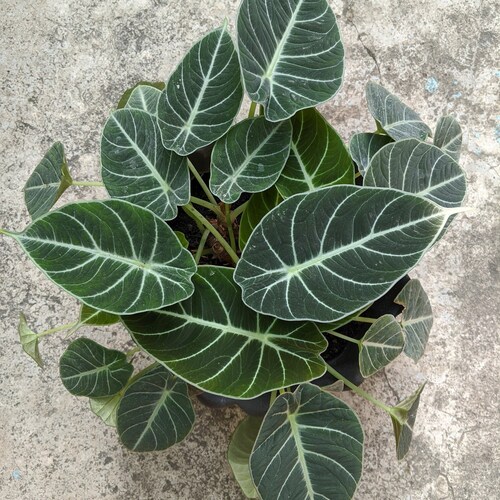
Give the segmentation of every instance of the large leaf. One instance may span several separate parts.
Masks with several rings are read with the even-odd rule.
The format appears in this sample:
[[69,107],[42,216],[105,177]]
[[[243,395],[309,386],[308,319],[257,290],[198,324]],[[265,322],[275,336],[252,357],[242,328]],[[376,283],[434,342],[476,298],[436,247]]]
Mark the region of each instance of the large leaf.
[[243,290],[243,300],[251,308],[262,313],[289,320],[308,320],[330,323],[343,318],[372,302],[388,291],[392,285],[416,265],[424,253],[431,247],[446,221],[448,213],[428,200],[396,190],[360,187],[347,185],[324,188],[311,193],[296,195],[286,200],[268,214],[254,230],[237,265],[234,277]]
[[460,158],[460,152],[462,144],[462,130],[460,125],[454,117],[450,116],[446,116],[439,119],[436,130],[434,140],[434,144],[445,152],[458,162]]
[[63,146],[60,142],[56,142],[49,150],[29,178],[24,187],[24,191],[25,201],[28,211],[34,220],[48,212],[67,188],[71,185],[72,181],[68,168]]
[[275,183],[284,167],[290,153],[290,146],[292,135],[292,128],[289,120],[276,123],[269,122],[263,117],[258,117],[245,120],[237,124],[223,137],[216,143],[212,153],[210,187],[213,193],[226,203],[233,203],[238,200],[242,192],[255,193],[264,191],[269,188]]
[[214,142],[227,132],[238,112],[243,96],[240,68],[236,51],[226,26],[208,34],[192,48],[170,78],[159,102],[158,109],[158,121],[161,131],[163,143],[167,149],[172,149],[182,156],[186,156],[203,147]]
[[405,104],[397,97],[380,85],[374,82],[368,82],[366,93],[369,110],[374,118],[382,127],[387,134],[396,141],[407,138],[415,138],[425,140],[427,136],[431,136],[431,130],[422,120],[419,115]]
[[29,356],[43,369],[43,361],[40,355],[39,350],[39,339],[40,335],[30,329],[27,323],[25,315],[21,311],[18,327],[18,331],[21,344],[23,351]]
[[89,339],[81,338],[72,342],[60,358],[60,377],[66,389],[72,394],[78,396],[85,396],[93,398],[111,396],[116,394],[125,386],[133,371],[133,366],[127,362],[126,355],[119,351],[108,349]]
[[201,266],[194,277],[195,291],[192,297],[172,307],[140,315],[124,317],[124,323],[131,333],[134,339],[143,349],[173,372],[193,385],[205,391],[235,398],[250,399],[266,392],[316,378],[326,371],[320,354],[328,344],[315,325],[304,323],[278,321],[273,317],[259,315],[245,306],[241,299],[241,290],[233,283],[233,269],[213,266]]
[[415,139],[406,139],[387,145],[375,154],[365,175],[364,180],[364,186],[388,187],[405,191],[423,196],[444,207],[452,208],[461,206],[466,192],[466,181],[464,172],[460,167],[451,157],[435,146]]
[[354,168],[349,154],[341,138],[316,109],[308,109],[299,112],[292,118],[293,130],[293,137],[290,156],[276,186],[281,195],[285,198],[297,193],[312,191],[319,188],[336,184],[354,184]]
[[253,483],[251,475],[249,462],[251,453],[262,423],[262,418],[249,416],[238,425],[238,426],[232,437],[228,452],[228,461],[235,477],[243,492],[247,498],[258,498],[258,494]]
[[279,204],[282,200],[281,196],[275,187],[272,187],[264,192],[258,193],[252,195],[244,212],[241,218],[239,230],[239,246],[242,251],[254,229],[266,214],[268,213]]
[[138,377],[126,390],[120,402],[117,412],[117,430],[123,444],[132,451],[142,452],[163,450],[183,440],[189,433],[194,425],[195,415],[188,393],[187,384],[171,374],[163,366],[159,366]]
[[158,103],[163,90],[151,85],[139,85],[133,89],[124,107],[127,108],[140,110],[146,112],[151,115],[156,117],[157,113]]
[[243,0],[237,20],[239,55],[246,89],[251,99],[264,105],[266,118],[271,121],[280,121],[292,116],[301,109],[312,107],[328,100],[335,95],[341,85],[343,70],[344,51],[335,17],[326,0],[290,0],[286,1],[266,0]]
[[392,408],[393,412],[391,415],[396,442],[397,459],[402,460],[408,452],[411,444],[413,433],[414,424],[416,419],[421,394],[425,386],[425,382],[417,390],[414,394],[397,405],[396,407]]
[[263,500],[283,500],[292,498],[314,500],[319,498],[342,500],[352,498],[355,492],[361,476],[362,468],[364,434],[357,416],[345,403],[317,387],[310,384],[303,384],[293,394],[289,393],[279,396],[271,407],[265,418],[250,458],[251,471],[255,485]]
[[105,326],[115,324],[121,321],[119,316],[95,309],[82,303],[80,314],[80,324],[84,325],[97,326]]
[[361,340],[361,347],[359,355],[359,361],[360,371],[363,377],[367,378],[386,366],[395,359],[403,350],[405,339],[401,327],[392,315],[389,314],[379,317],[376,322],[372,324]]
[[416,362],[421,358],[424,353],[425,349],[433,323],[433,314],[431,305],[427,295],[419,280],[411,279],[405,286],[396,298],[395,302],[404,306],[404,308],[401,319],[401,323],[405,336],[405,344],[404,353]]
[[185,299],[194,291],[190,278],[197,269],[191,253],[183,248],[173,231],[161,220],[150,211],[120,200],[105,201],[85,202],[69,204],[34,221],[25,231],[14,236],[34,262],[57,284],[89,306],[115,314],[128,314],[160,308]]
[[98,398],[90,398],[89,400],[91,411],[100,418],[107,425],[112,427],[116,427],[117,409],[123,395],[121,391],[116,394],[111,396]]
[[181,157],[163,147],[155,118],[146,112],[134,109],[122,109],[114,112],[107,121],[104,128],[101,143],[101,155],[102,177],[105,186],[111,197],[130,201],[135,204],[151,210],[164,220],[171,220],[177,216],[177,206],[188,204],[190,196],[190,181],[186,158]]
[[356,164],[361,175],[364,176],[372,158],[382,147],[392,142],[392,139],[386,135],[371,133],[358,133],[353,136],[350,142],[349,148],[353,160]]

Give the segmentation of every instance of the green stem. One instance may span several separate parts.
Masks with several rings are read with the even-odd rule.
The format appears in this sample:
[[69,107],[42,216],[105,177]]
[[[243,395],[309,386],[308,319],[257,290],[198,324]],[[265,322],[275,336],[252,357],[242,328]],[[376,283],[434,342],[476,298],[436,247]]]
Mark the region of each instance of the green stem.
[[126,353],[127,360],[130,360],[136,353],[141,351],[142,350],[139,346],[135,346],[128,351]]
[[72,180],[71,185],[75,186],[86,187],[104,187],[104,186],[103,182],[97,181],[78,181]]
[[182,210],[195,222],[201,234],[202,232],[202,235],[204,231],[204,227],[197,218],[192,215],[190,211],[185,207],[187,206],[181,206]]
[[359,172],[358,171],[355,175],[355,179],[359,178],[360,176],[361,178],[361,173]]
[[204,181],[199,173],[189,159],[188,161],[187,159],[189,169],[197,181],[200,185],[208,199],[214,206],[217,206],[218,204],[210,190]]
[[343,376],[333,368],[325,362],[325,365],[328,372],[336,378],[340,380],[356,394],[362,397],[391,415],[393,413],[393,409],[375,398],[371,395],[354,384]]
[[233,212],[232,210],[231,218],[233,222],[235,221],[238,216],[244,212],[247,207],[249,202],[248,201],[237,207]]
[[248,115],[249,118],[251,118],[255,117],[256,112],[257,108],[257,103],[252,101],[250,107]]
[[212,211],[219,217],[222,219],[224,218],[223,214],[218,205],[214,205],[211,203],[204,200],[193,196],[190,198],[190,202],[194,204],[202,206]]
[[197,221],[205,227],[216,238],[226,251],[234,262],[237,263],[239,259],[237,255],[226,240],[223,237],[220,233],[209,221],[204,218],[202,214],[195,209],[191,204],[189,204],[183,207],[184,211],[192,218]]
[[197,265],[198,265],[203,254],[204,248],[208,237],[210,233],[211,232],[207,229],[206,229],[203,234],[198,247],[195,257],[195,261]]
[[231,248],[232,248],[235,253],[237,252],[235,236],[234,237],[233,222],[231,216],[231,207],[229,204],[225,204],[226,222],[230,239]]
[[368,323],[372,324],[376,322],[378,320],[374,318],[363,317],[359,316],[354,318],[350,321],[353,321],[363,323]]
[[357,344],[359,346],[361,345],[361,341],[347,336],[333,330],[328,330],[325,332],[334,336],[347,341],[353,343]]
[[44,331],[38,334],[39,338],[55,333],[71,329],[76,327],[80,324],[79,320],[71,323],[63,325],[50,329]]
[[269,407],[271,407],[278,396],[278,391],[272,391],[270,396],[270,400]]
[[11,237],[15,237],[16,233],[0,228],[0,234],[2,234]]

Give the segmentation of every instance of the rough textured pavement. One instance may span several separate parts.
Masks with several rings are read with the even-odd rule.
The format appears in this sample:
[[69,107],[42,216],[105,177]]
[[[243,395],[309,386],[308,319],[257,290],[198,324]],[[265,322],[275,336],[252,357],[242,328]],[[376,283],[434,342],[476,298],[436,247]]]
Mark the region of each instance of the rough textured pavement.
[[[331,4],[338,15],[348,56],[344,87],[338,97],[322,109],[346,140],[355,132],[372,129],[364,101],[364,85],[370,79],[379,79],[413,106],[433,126],[444,112],[456,115],[466,131],[462,162],[471,186],[467,205],[476,210],[457,218],[448,234],[415,271],[428,291],[437,317],[427,352],[418,366],[403,357],[365,385],[387,403],[412,392],[424,378],[429,381],[421,402],[412,450],[404,461],[396,462],[390,420],[381,412],[350,394],[344,398],[359,410],[367,435],[364,473],[357,499],[498,499],[499,442],[498,345],[500,214],[498,157],[500,137],[499,83],[499,2],[495,0],[350,0],[333,0]],[[165,79],[192,43],[228,17],[233,27],[237,9],[237,0],[1,0],[0,5],[0,178],[0,227],[19,231],[29,222],[21,191],[25,180],[51,143],[60,139],[65,145],[74,177],[81,180],[97,179],[99,134],[107,115],[123,90],[138,81]],[[70,397],[58,380],[58,359],[68,342],[63,336],[48,337],[40,346],[47,365],[43,372],[21,352],[16,333],[19,310],[25,311],[33,328],[40,331],[75,319],[77,303],[48,282],[11,241],[0,239],[0,497],[4,499],[182,499],[193,500],[241,498],[225,460],[228,437],[242,415],[236,410],[212,411],[197,407],[199,415],[195,430],[185,443],[161,454],[137,455],[120,448],[115,434],[88,411],[86,400]],[[114,327],[85,333],[110,345],[123,346],[127,340],[124,332]],[[64,200],[105,195],[102,190],[72,190]]]

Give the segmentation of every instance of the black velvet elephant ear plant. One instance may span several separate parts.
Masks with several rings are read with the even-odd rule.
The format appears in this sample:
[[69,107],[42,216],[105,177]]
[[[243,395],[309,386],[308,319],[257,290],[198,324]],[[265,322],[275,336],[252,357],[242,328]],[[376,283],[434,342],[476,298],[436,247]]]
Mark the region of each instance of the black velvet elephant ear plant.
[[[443,236],[466,195],[466,178],[458,163],[462,131],[453,117],[441,117],[434,134],[415,112],[378,83],[368,82],[366,96],[375,131],[354,134],[348,147],[315,106],[330,100],[340,88],[344,70],[344,52],[336,20],[326,0],[243,0],[238,13],[236,42],[225,24],[204,36],[191,48],[165,83],[142,82],[126,92],[103,126],[100,152],[102,181],[73,181],[62,144],[54,143],[28,180],[23,193],[32,222],[21,232],[0,231],[14,240],[44,274],[77,300],[81,311],[73,323],[37,333],[31,330],[22,313],[19,330],[22,347],[40,366],[39,341],[50,334],[65,331],[73,336],[59,363],[62,382],[72,395],[88,398],[91,410],[116,431],[125,448],[138,452],[161,451],[187,438],[196,420],[192,400],[196,398],[210,406],[238,405],[248,413],[233,434],[227,459],[246,497],[270,500],[296,498],[348,499],[354,495],[362,473],[364,433],[356,413],[334,393],[348,388],[386,412],[392,421],[398,458],[408,453],[422,386],[394,407],[377,400],[358,386],[403,353],[417,361],[422,357],[432,324],[432,310],[421,283],[407,275]],[[134,344],[126,353],[74,335],[85,327],[103,327],[121,322]],[[108,198],[54,205],[69,187],[104,185]],[[248,118],[236,123],[245,91],[250,100]],[[136,369],[138,351],[151,360],[145,369]]]

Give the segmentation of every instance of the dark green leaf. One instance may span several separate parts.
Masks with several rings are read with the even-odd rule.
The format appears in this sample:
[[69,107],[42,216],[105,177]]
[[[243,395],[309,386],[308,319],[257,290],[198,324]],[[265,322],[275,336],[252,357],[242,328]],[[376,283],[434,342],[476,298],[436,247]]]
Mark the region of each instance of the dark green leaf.
[[152,87],[161,91],[165,88],[165,82],[151,82],[141,81],[134,86],[128,89],[122,96],[117,106],[117,109],[125,108],[129,100],[132,93],[139,87],[143,86],[147,86]]
[[238,17],[238,45],[244,80],[247,92],[252,100],[265,106],[265,117],[271,121],[281,121],[294,115],[297,111],[314,106],[328,100],[336,94],[342,82],[344,57],[344,51],[335,17],[326,0],[291,0],[287,1],[265,0],[243,0]]
[[120,317],[116,315],[112,314],[99,310],[93,308],[84,304],[82,304],[80,315],[80,323],[92,326],[105,326],[114,324],[120,322]]
[[29,178],[24,187],[25,202],[28,210],[34,220],[48,212],[67,188],[71,185],[72,181],[68,168],[63,146],[60,142],[56,142],[49,150]]
[[125,354],[119,351],[108,349],[89,339],[81,338],[71,343],[60,359],[60,377],[66,389],[72,394],[78,396],[85,396],[93,398],[111,396],[116,394],[125,386],[133,371],[133,366],[127,362]]
[[132,451],[142,452],[163,450],[183,440],[189,433],[194,425],[195,415],[188,393],[187,384],[171,374],[163,367],[159,366],[145,373],[139,377],[127,388],[120,402],[117,413],[117,430],[123,444]]
[[129,99],[124,107],[143,111],[155,117],[157,116],[158,103],[164,87],[164,83],[162,89],[149,85],[140,85],[134,88],[130,95]]
[[436,130],[434,140],[434,144],[445,152],[458,162],[460,158],[460,152],[462,144],[462,130],[460,124],[451,116],[446,116],[439,119]]
[[358,418],[351,408],[340,400],[317,387],[310,384],[303,384],[293,393],[288,393],[278,397],[266,415],[250,458],[250,465],[254,483],[263,500],[283,500],[292,498],[313,500],[322,498],[327,499],[346,500],[352,498],[361,477],[362,467],[364,434]]
[[360,133],[355,135],[354,135],[350,142],[349,148],[353,161],[357,164],[359,172],[364,176],[372,158],[376,152],[386,145],[392,142],[392,139],[386,135],[371,133]]
[[354,168],[349,154],[341,138],[316,109],[308,109],[299,112],[292,118],[293,130],[293,137],[290,156],[276,186],[282,197],[286,198],[294,194],[312,191],[319,188],[336,184],[354,184]]
[[326,370],[320,354],[328,344],[315,325],[306,323],[284,322],[268,316],[262,316],[247,308],[241,300],[241,291],[233,281],[233,269],[213,266],[201,266],[194,277],[195,291],[192,297],[172,307],[140,315],[124,317],[123,321],[138,345],[170,370],[193,385],[206,391],[234,398],[249,399],[269,391],[316,378],[322,375]]
[[226,26],[208,34],[193,47],[169,79],[158,106],[158,121],[165,147],[185,156],[217,140],[227,132],[238,112],[243,96],[240,68],[236,51]]
[[34,222],[22,233],[14,235],[28,255],[54,282],[89,306],[115,314],[127,314],[157,309],[182,300],[193,293],[191,277],[197,269],[191,253],[183,248],[173,231],[160,219],[149,211],[121,200],[102,201],[73,203],[43,216]]
[[210,188],[213,193],[226,203],[235,203],[243,192],[254,193],[265,191],[275,183],[284,167],[290,153],[290,146],[292,134],[292,128],[289,120],[276,123],[269,122],[263,117],[248,119],[235,125],[229,132],[216,143],[212,154]]
[[26,354],[27,354],[43,369],[43,362],[39,352],[39,335],[31,330],[28,325],[25,315],[21,311],[18,327],[18,331],[22,348]]

